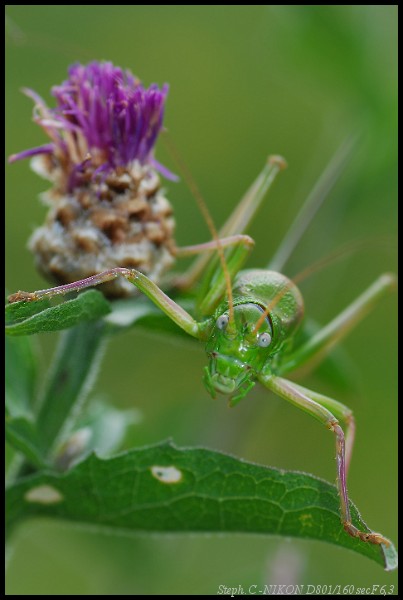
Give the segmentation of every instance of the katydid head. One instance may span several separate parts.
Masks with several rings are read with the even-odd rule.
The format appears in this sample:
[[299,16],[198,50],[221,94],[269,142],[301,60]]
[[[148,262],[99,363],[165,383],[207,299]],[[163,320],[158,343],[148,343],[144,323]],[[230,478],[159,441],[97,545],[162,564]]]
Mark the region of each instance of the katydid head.
[[279,351],[287,341],[291,339],[303,316],[303,302],[301,294],[291,280],[281,274],[265,270],[252,269],[239,272],[235,278],[233,288],[234,298],[232,319],[226,304],[220,306],[210,323],[210,336],[206,345],[209,363],[205,370],[204,383],[213,398],[218,392],[230,396],[230,402],[232,406],[242,399],[254,385],[255,381],[263,369],[271,365]]
[[214,318],[210,337],[206,345],[206,351],[209,358],[209,364],[205,370],[204,382],[210,394],[214,397],[219,393],[230,396],[230,404],[233,405],[243,398],[254,385],[255,380],[272,352],[271,346],[273,333],[270,321],[267,317],[258,332],[254,331],[256,323],[263,313],[263,309],[258,305],[250,302],[234,305],[233,310],[233,320],[231,320],[228,310],[219,313]]

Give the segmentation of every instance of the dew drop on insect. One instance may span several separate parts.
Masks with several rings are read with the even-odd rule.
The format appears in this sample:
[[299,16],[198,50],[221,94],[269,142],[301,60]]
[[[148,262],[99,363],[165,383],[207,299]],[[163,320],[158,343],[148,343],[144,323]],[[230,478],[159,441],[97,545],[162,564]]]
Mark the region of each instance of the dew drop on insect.
[[228,315],[224,315],[226,314],[222,315],[217,318],[216,325],[218,329],[223,330],[227,327],[229,320],[229,319]]
[[49,485],[41,485],[32,488],[25,493],[24,498],[27,502],[42,504],[46,505],[55,504],[61,502],[64,498],[62,494],[54,487]]
[[173,466],[166,467],[164,466],[151,466],[151,472],[154,477],[163,483],[170,484],[178,483],[182,478],[183,476],[182,472]]
[[258,338],[258,345],[261,347],[268,347],[270,344],[272,339],[269,333],[265,332],[261,334],[260,334]]

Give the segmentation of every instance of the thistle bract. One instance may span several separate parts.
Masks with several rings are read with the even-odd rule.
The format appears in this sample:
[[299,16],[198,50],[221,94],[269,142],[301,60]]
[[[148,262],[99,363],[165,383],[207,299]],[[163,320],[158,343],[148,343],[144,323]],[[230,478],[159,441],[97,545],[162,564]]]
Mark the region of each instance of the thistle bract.
[[[40,125],[50,139],[49,143],[11,156],[10,161],[31,157],[32,169],[52,182],[53,187],[41,197],[50,208],[45,225],[36,230],[30,240],[29,246],[36,256],[38,267],[46,277],[59,283],[68,283],[117,266],[139,269],[156,281],[173,262],[174,243],[173,239],[174,223],[171,206],[160,190],[159,171],[168,178],[172,174],[154,160],[154,146],[163,123],[164,109],[168,86],[159,87],[154,84],[146,89],[130,71],[121,69],[108,62],[93,62],[87,65],[75,64],[69,68],[67,80],[51,89],[57,105],[50,109],[39,95],[31,90],[23,90],[35,101],[34,121]],[[133,285],[117,280],[104,287],[105,294],[118,296],[131,294]]]

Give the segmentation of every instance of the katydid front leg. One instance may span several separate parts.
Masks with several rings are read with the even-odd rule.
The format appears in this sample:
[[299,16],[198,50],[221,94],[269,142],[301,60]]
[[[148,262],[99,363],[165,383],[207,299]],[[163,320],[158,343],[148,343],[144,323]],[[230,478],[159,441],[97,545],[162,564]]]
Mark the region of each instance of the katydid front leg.
[[[340,500],[340,515],[342,524],[346,532],[353,537],[357,537],[363,541],[375,544],[384,544],[389,547],[389,541],[378,533],[361,531],[352,524],[346,481],[347,472],[346,465],[346,461],[345,440],[344,433],[333,413],[324,406],[318,402],[320,395],[300,387],[287,380],[280,377],[268,374],[259,376],[259,381],[266,387],[281,397],[309,414],[318,420],[335,434],[336,442],[337,477],[337,484]],[[328,404],[328,399],[324,396],[322,402]],[[310,396],[315,395],[315,401]]]
[[102,284],[115,279],[120,276],[124,277],[150,298],[153,303],[157,306],[182,329],[191,336],[200,339],[204,339],[204,328],[203,323],[199,323],[186,311],[168,296],[154,283],[149,278],[139,271],[132,269],[121,268],[117,267],[109,270],[76,282],[52,288],[37,291],[32,293],[18,292],[9,297],[9,302],[23,301],[35,301],[45,297],[50,298],[57,295],[62,295],[73,291],[77,291]]
[[[153,300],[156,305],[166,312],[159,302],[163,296],[165,306],[174,305],[180,308],[179,312],[185,312],[165,294],[149,279],[137,270],[116,267],[75,282],[34,292],[28,292],[20,291],[7,297],[10,303],[21,301],[34,301],[44,297],[52,297],[58,295],[63,295],[73,291],[77,291],[102,284],[122,276],[127,279]],[[248,235],[238,234],[196,245],[177,248],[175,253],[178,258],[208,252],[216,251],[218,246],[224,249],[229,249],[227,260],[229,276],[232,278],[241,268],[255,244],[254,240]],[[203,291],[198,306],[201,315],[210,315],[224,294],[226,287],[225,278],[221,268],[212,260],[212,269],[209,269],[203,282]],[[187,281],[180,276],[174,283],[176,287],[187,287]],[[176,323],[190,335],[194,335],[180,324]],[[130,273],[136,274],[135,279],[131,279]],[[168,315],[176,322],[172,315]]]

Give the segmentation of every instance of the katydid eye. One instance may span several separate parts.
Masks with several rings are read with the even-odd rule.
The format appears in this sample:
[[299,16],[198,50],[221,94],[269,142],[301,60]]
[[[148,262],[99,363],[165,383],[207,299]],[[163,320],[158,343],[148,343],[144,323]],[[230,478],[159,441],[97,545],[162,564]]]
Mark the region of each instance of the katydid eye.
[[216,326],[219,330],[223,330],[227,327],[229,320],[229,319],[228,315],[221,315],[221,316],[217,318],[216,325]]
[[272,339],[269,333],[265,332],[258,336],[258,343],[259,347],[268,347],[270,344]]

